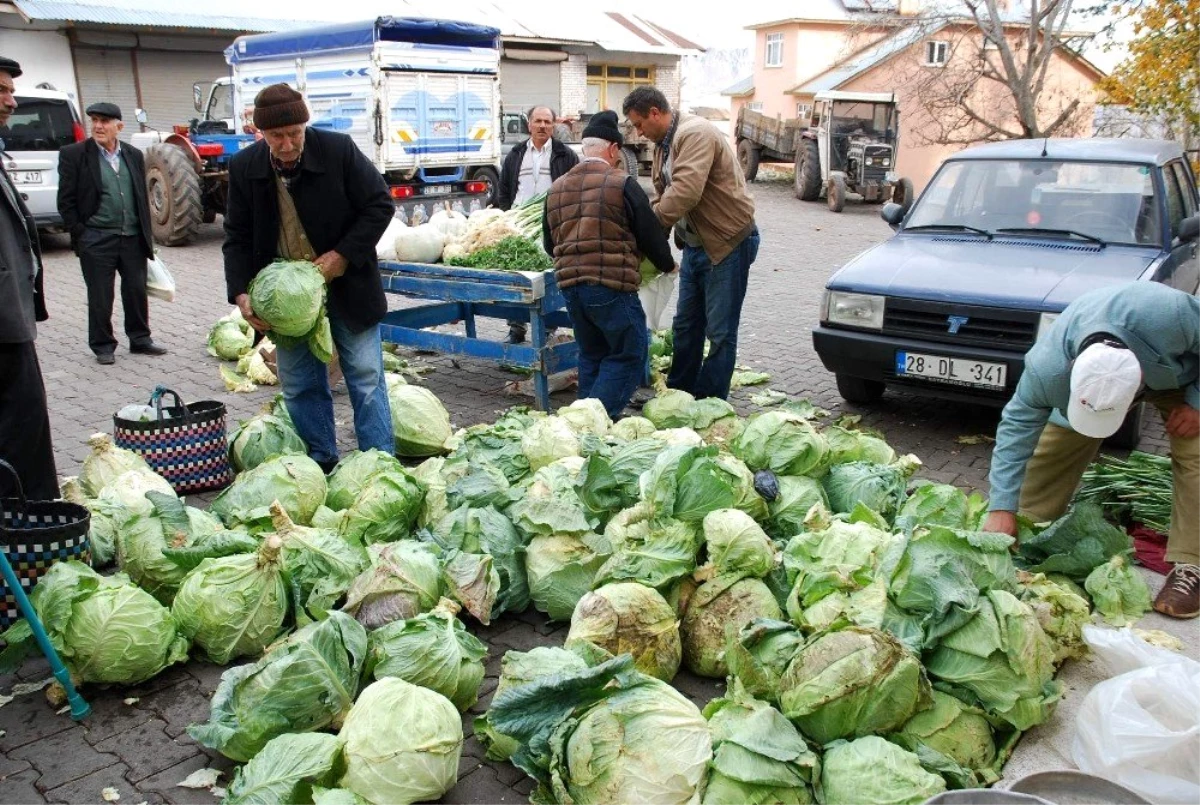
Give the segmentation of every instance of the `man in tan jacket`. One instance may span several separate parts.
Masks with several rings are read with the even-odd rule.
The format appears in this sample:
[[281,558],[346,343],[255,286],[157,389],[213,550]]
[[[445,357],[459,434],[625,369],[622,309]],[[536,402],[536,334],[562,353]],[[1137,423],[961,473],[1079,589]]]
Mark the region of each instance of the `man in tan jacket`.
[[[760,238],[754,219],[754,207],[733,151],[726,138],[706,120],[672,110],[659,89],[643,85],[624,98],[623,112],[639,133],[657,143],[651,173],[655,191],[653,209],[664,228],[674,228],[676,244],[682,248],[678,303],[673,325],[674,355],[667,386],[687,391],[698,398],[727,397],[735,364],[740,313],[747,288],[749,267],[757,256]],[[703,355],[705,338],[711,343],[707,359]]]

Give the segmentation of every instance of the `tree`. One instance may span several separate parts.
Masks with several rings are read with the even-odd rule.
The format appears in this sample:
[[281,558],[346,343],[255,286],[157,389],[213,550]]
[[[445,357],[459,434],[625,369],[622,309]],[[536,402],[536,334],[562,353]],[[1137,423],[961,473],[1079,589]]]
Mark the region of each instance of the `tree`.
[[1114,10],[1121,16],[1132,20],[1135,38],[1128,44],[1129,56],[1099,85],[1108,102],[1126,106],[1133,112],[1163,123],[1169,136],[1183,142],[1185,148],[1194,148],[1200,141],[1200,0],[1122,0]]

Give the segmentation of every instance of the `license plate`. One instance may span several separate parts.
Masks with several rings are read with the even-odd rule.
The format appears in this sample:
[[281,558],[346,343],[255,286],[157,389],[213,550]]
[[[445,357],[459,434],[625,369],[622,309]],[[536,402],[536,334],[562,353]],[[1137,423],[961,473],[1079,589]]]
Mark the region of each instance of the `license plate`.
[[440,185],[428,185],[422,190],[423,195],[449,195],[452,191],[452,186],[448,184],[444,184]]
[[1007,368],[1005,364],[903,351],[896,351],[896,375],[906,377],[919,377],[925,379],[959,385],[1003,390],[1005,386]]
[[42,183],[42,171],[21,171],[11,174],[15,185],[34,185]]

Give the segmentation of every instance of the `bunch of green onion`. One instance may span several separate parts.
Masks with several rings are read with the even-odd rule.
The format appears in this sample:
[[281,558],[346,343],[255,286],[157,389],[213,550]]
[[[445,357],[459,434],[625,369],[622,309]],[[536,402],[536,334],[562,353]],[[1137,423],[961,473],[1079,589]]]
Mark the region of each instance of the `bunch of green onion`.
[[1173,477],[1170,458],[1134,451],[1125,460],[1107,456],[1094,463],[1085,471],[1076,500],[1097,502],[1113,519],[1134,521],[1162,534],[1169,533],[1173,495]]

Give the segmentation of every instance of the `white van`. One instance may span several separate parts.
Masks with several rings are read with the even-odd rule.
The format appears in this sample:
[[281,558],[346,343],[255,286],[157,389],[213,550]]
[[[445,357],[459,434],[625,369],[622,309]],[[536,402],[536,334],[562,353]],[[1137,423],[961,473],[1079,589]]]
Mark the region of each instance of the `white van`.
[[84,140],[87,135],[74,100],[67,92],[39,89],[18,89],[15,98],[18,107],[11,116],[7,127],[0,126],[0,137],[4,142],[3,158],[5,167],[39,228],[53,229],[62,226],[57,208],[58,176],[58,152],[61,147]]

